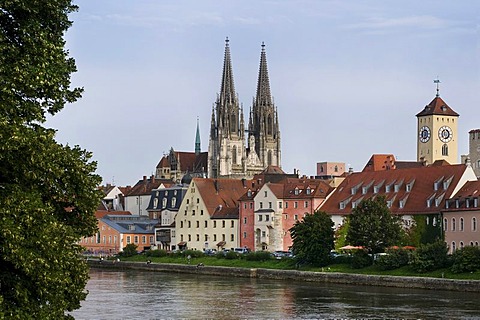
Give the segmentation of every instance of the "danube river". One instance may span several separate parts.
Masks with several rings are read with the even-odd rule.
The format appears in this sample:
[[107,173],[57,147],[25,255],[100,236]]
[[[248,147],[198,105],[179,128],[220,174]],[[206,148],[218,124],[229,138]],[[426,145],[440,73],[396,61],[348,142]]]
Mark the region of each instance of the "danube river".
[[245,278],[230,278],[200,275],[137,271],[110,271],[91,269],[87,287],[89,294],[79,310],[71,313],[77,319],[480,319],[480,293],[471,293],[374,287],[363,287],[333,284],[268,280]]

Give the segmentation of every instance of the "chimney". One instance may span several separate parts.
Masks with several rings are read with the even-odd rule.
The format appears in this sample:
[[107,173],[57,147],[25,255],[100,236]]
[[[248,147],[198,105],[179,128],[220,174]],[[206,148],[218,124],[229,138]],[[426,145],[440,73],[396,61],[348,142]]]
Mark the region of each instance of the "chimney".
[[244,188],[246,188],[246,179],[244,178],[241,179],[243,187]]
[[215,179],[214,181],[214,185],[216,193],[217,195],[219,191],[218,180]]
[[155,177],[152,173],[151,178],[151,182],[154,183],[155,183]]
[[349,167],[348,173],[351,174],[353,173],[353,168],[351,167]]
[[144,175],[143,177],[143,181],[145,184],[147,180],[147,176]]

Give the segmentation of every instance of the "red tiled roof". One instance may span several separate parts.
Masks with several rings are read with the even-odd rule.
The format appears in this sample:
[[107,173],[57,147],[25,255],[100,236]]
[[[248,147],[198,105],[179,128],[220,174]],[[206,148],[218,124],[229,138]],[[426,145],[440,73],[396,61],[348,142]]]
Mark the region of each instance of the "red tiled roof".
[[125,196],[151,195],[150,194],[153,189],[157,189],[162,183],[166,186],[170,186],[174,184],[173,180],[167,179],[157,179],[152,176],[148,179],[145,175],[144,177],[141,181],[140,179],[135,186],[133,186]]
[[248,188],[244,187],[244,183],[242,180],[234,179],[218,179],[194,178],[192,181],[195,185],[202,198],[209,213],[212,217],[219,218],[238,218],[238,204],[239,200],[248,190]]
[[129,211],[117,211],[113,212],[109,211],[97,210],[95,213],[96,218],[99,219],[103,218],[106,215],[112,214],[119,215],[131,215],[131,212]]
[[[204,152],[197,155],[195,152],[190,152],[174,151],[173,153],[175,157],[177,162],[180,164],[180,168],[176,168],[182,172],[194,172],[202,169],[206,172],[208,153]],[[161,168],[170,167],[172,162],[170,158],[171,154],[162,157],[160,161],[157,166],[157,168]]]
[[432,115],[456,116],[460,116],[456,112],[451,109],[440,97],[435,97],[421,112],[416,115],[417,117],[421,116]]
[[[374,171],[353,173],[346,177],[345,179],[320,208],[330,214],[346,215],[351,213],[352,209],[352,204],[359,202],[363,199],[367,199],[382,195],[386,196],[387,200],[392,200],[390,209],[392,213],[403,214],[437,213],[442,209],[446,199],[448,199],[458,184],[467,167],[464,165],[449,165],[445,166],[433,166],[414,168],[383,171]],[[426,205],[428,199],[432,200],[430,206]],[[436,181],[438,186],[436,191],[434,187]],[[390,186],[390,192],[386,191],[387,186]],[[373,191],[376,186],[378,188],[377,192]],[[396,184],[399,190],[394,190]],[[407,191],[407,185],[411,187]],[[403,204],[399,204],[402,200]]]

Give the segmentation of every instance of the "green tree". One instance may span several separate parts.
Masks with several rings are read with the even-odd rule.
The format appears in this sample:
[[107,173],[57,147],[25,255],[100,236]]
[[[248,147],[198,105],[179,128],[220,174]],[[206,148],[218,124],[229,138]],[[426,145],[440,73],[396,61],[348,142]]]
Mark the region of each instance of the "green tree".
[[121,256],[126,257],[130,257],[136,255],[137,255],[137,245],[130,243],[132,244],[128,244],[124,247],[122,253],[121,251]]
[[375,197],[377,198],[364,200],[359,203],[357,207],[353,209],[349,219],[349,227],[346,240],[349,244],[357,246],[362,246],[371,253],[383,252],[388,247],[399,244],[404,238],[404,232],[401,226],[399,217],[391,214],[384,197]]
[[333,228],[334,224],[330,217],[324,212],[320,211],[316,211],[312,214],[307,214],[302,221],[297,221],[290,231],[293,242],[293,251],[297,259],[312,264],[321,266],[326,265],[330,262],[330,252],[334,246],[334,232]]
[[27,319],[51,319],[72,318],[64,313],[80,307],[80,301],[86,298],[84,289],[88,276],[88,266],[79,256],[83,249],[77,243],[82,237],[93,235],[96,231],[96,220],[93,213],[101,198],[97,187],[102,180],[95,174],[96,164],[91,161],[91,154],[79,148],[60,145],[54,139],[55,131],[42,126],[48,114],[53,115],[60,111],[66,103],[73,102],[80,97],[82,90],[78,88],[70,89],[70,75],[76,71],[74,60],[68,57],[63,36],[70,25],[68,14],[77,9],[70,1],[54,0],[45,1],[37,0],[5,0],[0,6],[0,242],[0,318]]

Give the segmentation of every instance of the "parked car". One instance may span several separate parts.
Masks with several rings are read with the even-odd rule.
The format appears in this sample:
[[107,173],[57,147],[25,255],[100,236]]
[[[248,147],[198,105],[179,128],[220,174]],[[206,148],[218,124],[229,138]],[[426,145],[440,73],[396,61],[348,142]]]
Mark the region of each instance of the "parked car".
[[290,258],[294,257],[293,256],[293,253],[289,251],[274,251],[272,254],[273,257],[277,259]]
[[216,254],[217,252],[217,250],[215,249],[205,249],[204,252],[205,255],[212,256]]
[[234,248],[234,250],[233,251],[240,254],[245,254],[250,252],[251,251],[247,248]]

